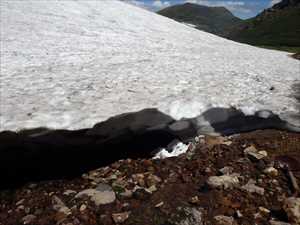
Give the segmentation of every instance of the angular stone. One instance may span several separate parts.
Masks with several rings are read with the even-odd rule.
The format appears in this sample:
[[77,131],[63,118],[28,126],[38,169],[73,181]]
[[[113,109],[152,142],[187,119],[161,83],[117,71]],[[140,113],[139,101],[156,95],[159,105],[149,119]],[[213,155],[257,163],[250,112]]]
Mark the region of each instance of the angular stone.
[[263,207],[259,207],[259,211],[262,215],[266,215],[270,214],[270,210],[267,209]]
[[255,185],[256,182],[254,180],[250,179],[247,184],[241,187],[241,189],[246,191],[250,193],[255,193],[260,195],[264,195],[264,188],[259,187]]
[[150,186],[156,185],[162,181],[161,178],[158,177],[158,176],[151,174],[147,177],[146,181],[147,187],[152,187]]
[[278,170],[276,168],[272,167],[269,167],[265,169],[264,172],[266,174],[273,176],[277,176],[278,174]]
[[192,208],[183,208],[180,213],[180,215],[184,216],[185,218],[180,221],[175,223],[177,225],[203,225],[204,223],[202,216],[203,217],[202,209]]
[[219,172],[223,174],[223,175],[227,175],[232,174],[234,169],[232,168],[234,167],[226,166],[225,167],[219,170]]
[[235,225],[236,223],[233,217],[230,217],[222,215],[219,215],[214,217],[215,223],[215,225]]
[[86,196],[90,197],[90,200],[94,202],[96,206],[107,204],[109,204],[115,201],[116,197],[115,193],[109,185],[105,184],[99,184],[96,189],[87,189],[80,192],[74,197],[77,198],[81,198],[82,196]]
[[239,178],[238,180],[239,174],[231,174],[231,175],[213,176],[209,177],[207,181],[207,183],[210,187],[217,188],[222,188],[226,189],[231,188],[238,186],[239,182]]
[[53,209],[65,215],[70,215],[71,213],[71,211],[58,196],[54,195],[52,198]]
[[37,217],[34,215],[29,214],[29,215],[24,216],[22,219],[23,224],[32,224]]
[[69,195],[74,194],[77,192],[73,190],[66,190],[66,192],[65,190],[63,194],[68,196]]
[[120,224],[118,223],[122,223],[124,222],[129,218],[130,212],[124,212],[122,213],[118,213],[112,214],[112,217],[115,223]]
[[290,222],[292,222],[294,224],[300,224],[300,198],[293,197],[289,197],[291,198],[287,198],[284,202],[284,206],[283,207],[288,216]]

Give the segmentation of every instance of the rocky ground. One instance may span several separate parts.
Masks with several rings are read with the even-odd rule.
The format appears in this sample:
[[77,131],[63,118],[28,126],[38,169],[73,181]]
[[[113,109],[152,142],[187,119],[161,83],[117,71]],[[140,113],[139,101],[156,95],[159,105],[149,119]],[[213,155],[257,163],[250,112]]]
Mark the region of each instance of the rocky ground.
[[141,159],[137,160],[125,159],[87,173],[75,179],[48,181],[27,184],[19,188],[0,191],[0,225],[17,225],[21,224],[40,225],[105,225],[116,224],[139,225],[192,225],[203,224],[207,225],[240,224],[244,225],[261,224],[281,225],[300,224],[300,134],[271,130],[264,130],[226,137],[220,137],[202,136],[195,139],[194,143],[190,144],[188,152],[176,158],[158,159]]
[[300,52],[293,54],[292,56],[296,59],[300,60]]

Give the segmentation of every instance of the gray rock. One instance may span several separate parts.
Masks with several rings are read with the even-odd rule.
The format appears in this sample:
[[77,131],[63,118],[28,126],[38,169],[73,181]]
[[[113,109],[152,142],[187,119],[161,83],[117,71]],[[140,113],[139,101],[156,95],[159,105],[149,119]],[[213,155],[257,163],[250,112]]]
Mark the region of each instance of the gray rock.
[[257,183],[254,180],[250,179],[247,184],[241,187],[241,189],[246,191],[250,193],[255,193],[260,195],[264,195],[264,188],[259,187],[255,185]]
[[118,213],[112,214],[112,217],[115,223],[117,224],[125,222],[129,217],[130,213],[131,212],[125,212],[121,213]]
[[251,147],[247,147],[244,151],[244,154],[248,156],[250,158],[254,160],[260,160],[267,156],[267,152],[265,151],[257,151],[257,149],[253,146],[249,146]]
[[215,225],[235,225],[236,223],[233,217],[230,217],[222,215],[219,215],[214,217],[215,223]]
[[77,192],[73,190],[66,190],[66,192],[65,190],[63,194],[68,196],[69,195],[74,194]]
[[202,217],[202,209],[192,208],[184,208],[183,210],[182,208],[182,213],[185,214],[185,218],[181,220],[180,221],[175,223],[177,225],[203,225],[204,223]]
[[109,185],[105,184],[100,184],[95,188],[97,189],[87,189],[80,192],[74,197],[76,198],[80,198],[84,196],[86,196],[90,197],[90,200],[94,202],[96,206],[107,204],[109,204],[115,201],[116,197],[115,193]]
[[207,183],[210,187],[215,188],[222,188],[227,189],[232,188],[238,186],[239,182],[239,174],[231,174],[231,175],[213,176],[209,177],[207,181]]
[[234,169],[232,168],[234,167],[227,166],[223,168],[218,171],[224,175],[227,175],[232,174]]
[[22,219],[23,224],[31,224],[35,221],[37,217],[34,215],[31,214],[24,216]]
[[61,199],[55,195],[52,198],[53,209],[66,215],[70,215],[71,214],[71,210],[67,207]]

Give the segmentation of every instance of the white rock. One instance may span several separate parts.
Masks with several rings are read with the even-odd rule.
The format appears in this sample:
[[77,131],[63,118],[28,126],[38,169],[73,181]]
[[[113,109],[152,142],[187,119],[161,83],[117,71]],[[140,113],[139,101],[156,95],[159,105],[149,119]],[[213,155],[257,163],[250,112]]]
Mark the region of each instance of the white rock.
[[69,195],[74,194],[77,192],[73,190],[66,190],[66,192],[65,190],[63,194],[68,196]]
[[264,195],[264,188],[262,188],[258,186],[255,185],[256,182],[254,180],[250,179],[247,184],[241,187],[241,189],[246,191],[250,193],[255,193],[260,195]]
[[112,219],[113,217],[114,222],[118,224],[118,223],[122,223],[124,222],[129,218],[130,212],[125,212],[121,213],[118,213],[112,214]]
[[31,214],[29,215],[27,215],[22,218],[23,225],[24,224],[31,224],[35,221],[33,220],[36,220],[36,216]]
[[239,174],[231,174],[231,175],[213,176],[209,177],[207,181],[207,184],[212,187],[215,188],[222,188],[226,189],[238,186],[239,182],[239,178],[238,180]]
[[234,170],[233,167],[227,166],[225,166],[225,167],[219,170],[223,175],[228,175],[234,172],[232,171]]
[[265,151],[257,151],[257,149],[253,146],[249,146],[251,147],[247,147],[244,151],[244,154],[252,158],[253,159],[260,160],[267,156],[267,152]]
[[259,210],[262,215],[266,215],[270,214],[270,210],[266,208],[262,207],[259,207]]
[[115,193],[109,185],[105,184],[101,184],[95,189],[87,189],[80,192],[74,197],[76,198],[80,198],[85,195],[90,197],[90,200],[94,202],[96,206],[107,204],[109,204],[115,201],[116,197]]
[[268,174],[272,176],[277,176],[278,174],[278,170],[276,168],[272,167],[269,167],[265,169],[264,172],[264,173]]

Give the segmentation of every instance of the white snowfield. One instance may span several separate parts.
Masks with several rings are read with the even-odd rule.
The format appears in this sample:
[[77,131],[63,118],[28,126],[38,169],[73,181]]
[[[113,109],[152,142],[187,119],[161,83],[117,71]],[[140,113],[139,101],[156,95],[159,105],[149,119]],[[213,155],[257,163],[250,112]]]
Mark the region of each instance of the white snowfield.
[[300,62],[288,56],[287,52],[267,50],[233,42],[192,28],[188,26],[128,4],[114,0],[87,1],[83,0],[74,1],[34,0],[19,1],[1,0],[1,100],[0,104],[1,130],[18,130],[23,128],[42,127],[76,129],[90,127],[96,123],[114,115],[150,107],[155,107],[177,119],[184,117],[194,117],[213,107],[228,107],[233,106],[243,110],[249,115],[258,110],[268,109],[286,119],[299,114],[296,100],[293,96],[292,85],[300,81]]

